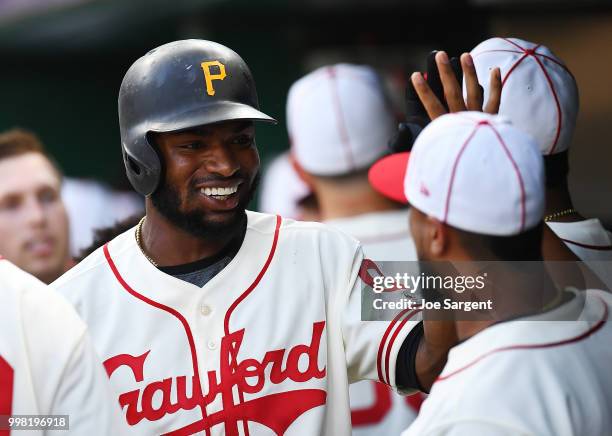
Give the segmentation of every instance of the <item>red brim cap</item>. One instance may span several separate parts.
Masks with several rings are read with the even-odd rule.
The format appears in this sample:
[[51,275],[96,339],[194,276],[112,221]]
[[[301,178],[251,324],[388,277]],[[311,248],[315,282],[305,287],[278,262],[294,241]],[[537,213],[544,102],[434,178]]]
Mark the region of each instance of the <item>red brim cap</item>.
[[401,203],[407,204],[408,202],[404,192],[404,180],[408,164],[410,152],[403,152],[390,155],[383,158],[375,163],[370,169],[368,175],[369,181],[372,187],[378,192],[388,198]]

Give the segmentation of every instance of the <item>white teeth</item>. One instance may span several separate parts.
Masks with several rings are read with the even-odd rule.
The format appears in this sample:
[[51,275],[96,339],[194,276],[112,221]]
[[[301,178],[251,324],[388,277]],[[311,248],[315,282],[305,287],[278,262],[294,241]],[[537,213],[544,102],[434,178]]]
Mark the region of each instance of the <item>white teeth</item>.
[[239,186],[234,186],[232,187],[216,187],[210,188],[206,187],[201,189],[201,192],[208,196],[216,196],[220,198],[220,199],[224,199],[228,196],[233,194],[237,192]]

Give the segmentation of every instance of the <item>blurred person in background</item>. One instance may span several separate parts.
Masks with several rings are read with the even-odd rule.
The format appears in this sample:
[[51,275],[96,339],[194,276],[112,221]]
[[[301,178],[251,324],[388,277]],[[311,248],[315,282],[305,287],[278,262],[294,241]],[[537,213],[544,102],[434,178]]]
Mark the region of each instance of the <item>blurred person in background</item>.
[[111,226],[94,229],[93,239],[90,245],[82,249],[75,261],[80,262],[96,250],[119,235],[136,226],[143,216],[137,214],[116,222]]
[[61,197],[62,175],[40,141],[33,133],[20,129],[13,129],[0,134],[0,253],[16,265],[46,283],[51,283],[73,265],[69,253],[69,225],[67,212]]
[[144,215],[144,203],[134,192],[128,192],[116,191],[96,180],[71,178],[65,178],[61,193],[70,219],[70,253],[75,257],[80,256],[81,252],[94,242],[96,230],[111,227],[120,222],[129,218],[134,215]]
[[310,188],[300,177],[288,152],[285,152],[274,158],[263,171],[261,192],[259,200],[259,208],[261,212],[278,214],[284,217],[304,221],[320,221],[317,199]]
[[[480,43],[471,52],[478,75],[483,78],[492,66],[500,66],[504,86],[500,105],[499,114],[507,117],[518,127],[533,136],[536,140],[544,157],[546,180],[546,202],[545,223],[567,246],[576,256],[582,260],[604,281],[608,288],[612,288],[612,234],[604,228],[600,220],[596,218],[585,218],[575,209],[568,187],[569,162],[568,155],[576,123],[579,107],[579,95],[575,78],[562,60],[557,57],[544,45],[513,38],[503,38],[495,37]],[[557,242],[544,237],[545,248]],[[483,82],[485,97],[489,91],[488,85]]]
[[[0,417],[0,435],[18,434],[16,430],[28,430],[23,434],[34,435],[47,435],[55,432],[82,435],[127,435],[128,429],[122,419],[117,402],[113,400],[113,395],[109,381],[102,364],[95,352],[87,328],[74,309],[65,299],[36,279],[0,256]],[[16,415],[34,415],[31,419],[47,423],[36,430],[26,416],[17,419]],[[9,420],[12,415],[16,419],[14,427]]]
[[[409,212],[401,205],[380,195],[369,184],[367,174],[370,165],[388,151],[387,144],[394,135],[397,123],[379,75],[371,67],[346,64],[338,64],[317,69],[294,83],[289,92],[287,104],[287,121],[293,156],[300,175],[312,189],[318,202],[321,221],[347,233],[361,241],[366,258],[376,261],[417,261],[416,251],[408,227]],[[351,384],[349,389],[353,435],[381,435],[398,434],[415,419],[422,399],[419,393],[406,398],[394,393],[381,383],[367,381]]]

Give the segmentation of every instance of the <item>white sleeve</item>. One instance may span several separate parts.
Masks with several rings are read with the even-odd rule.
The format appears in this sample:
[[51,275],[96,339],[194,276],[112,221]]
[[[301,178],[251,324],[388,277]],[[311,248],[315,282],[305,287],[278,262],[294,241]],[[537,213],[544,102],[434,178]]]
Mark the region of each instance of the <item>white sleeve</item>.
[[69,415],[69,430],[71,434],[80,435],[92,434],[119,435],[129,434],[128,426],[122,416],[117,398],[112,394],[110,383],[102,364],[94,350],[89,336],[86,332],[76,345],[63,373],[51,410],[52,415]]
[[[501,423],[488,421],[477,419],[468,419],[466,420],[448,422],[425,430],[419,429],[418,436],[535,436],[535,434],[530,432]],[[412,432],[409,427],[401,436],[412,436],[417,434]]]
[[345,349],[349,382],[353,382],[365,379],[380,381],[396,389],[396,364],[398,352],[404,340],[412,328],[416,326],[420,320],[420,313],[416,311],[402,311],[393,321],[361,321],[361,299],[363,282],[360,277],[360,272],[364,256],[360,246],[355,254],[349,281],[349,290],[344,294],[346,299],[342,306],[342,333]]

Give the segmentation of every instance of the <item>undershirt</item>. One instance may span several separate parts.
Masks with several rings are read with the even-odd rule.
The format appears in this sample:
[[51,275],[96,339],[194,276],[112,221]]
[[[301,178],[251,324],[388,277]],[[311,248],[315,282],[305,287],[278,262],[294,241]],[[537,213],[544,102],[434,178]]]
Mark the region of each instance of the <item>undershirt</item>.
[[244,226],[243,231],[228,243],[220,252],[213,256],[206,257],[190,263],[173,266],[157,267],[160,271],[202,288],[206,284],[229,264],[238,252],[243,242],[246,231],[246,226]]

